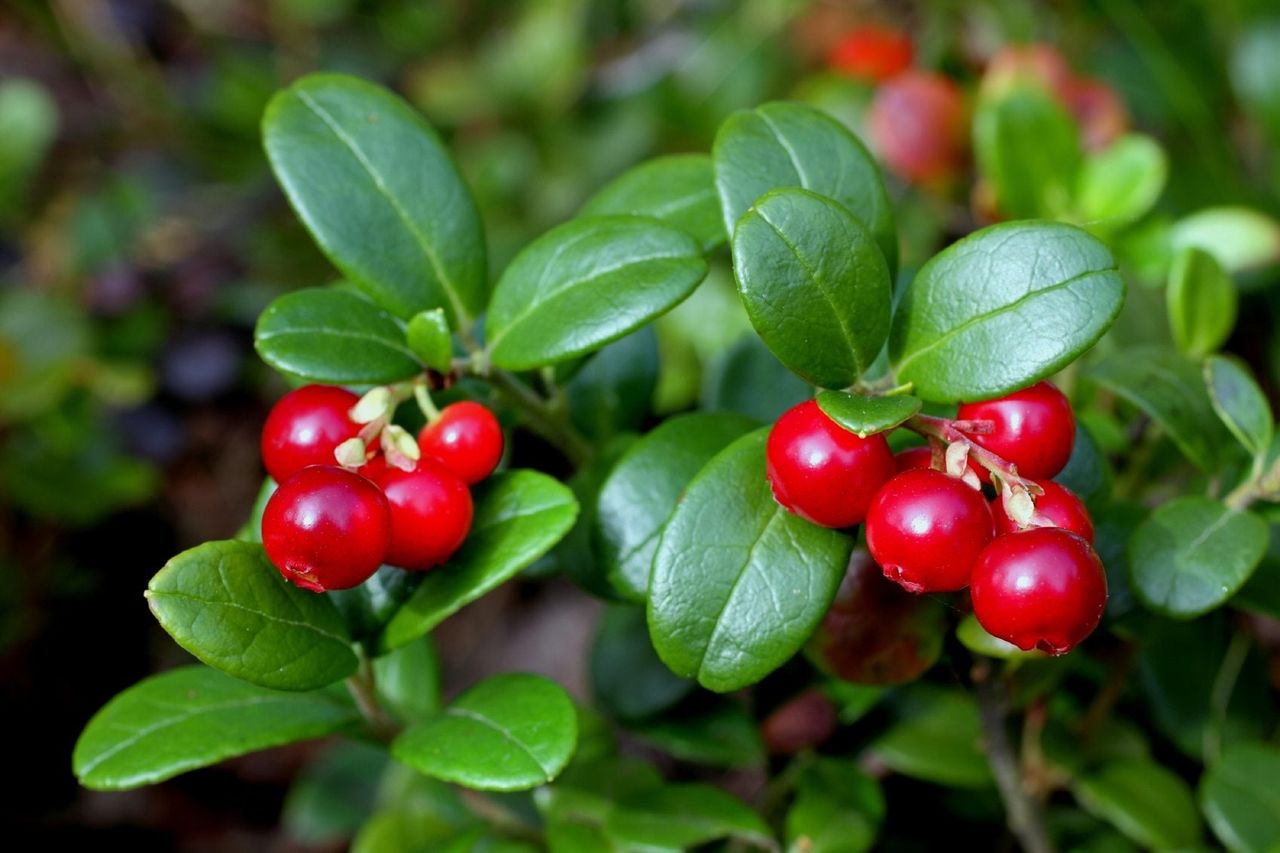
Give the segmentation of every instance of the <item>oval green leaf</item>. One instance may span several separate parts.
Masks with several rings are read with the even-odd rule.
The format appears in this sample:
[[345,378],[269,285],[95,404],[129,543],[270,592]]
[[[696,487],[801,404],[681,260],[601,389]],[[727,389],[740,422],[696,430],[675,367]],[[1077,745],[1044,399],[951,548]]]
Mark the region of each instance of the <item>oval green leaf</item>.
[[892,289],[889,270],[869,231],[846,209],[829,199],[800,188],[774,190],[760,199],[738,221],[732,240],[734,274],[751,323],[772,352],[790,369],[814,384],[829,387],[847,387],[873,363],[888,335]]
[[1202,810],[1215,835],[1229,850],[1241,853],[1266,853],[1275,849],[1280,839],[1280,748],[1274,744],[1254,743],[1241,743],[1227,746],[1218,762],[1210,767],[1200,783],[1199,796]]
[[288,690],[311,690],[326,686],[356,671],[357,660],[340,614],[327,597],[302,590],[286,581],[268,559],[261,545],[237,540],[208,542],[177,555],[151,579],[146,594],[151,610],[164,629],[184,648],[203,662],[236,677],[264,687]]
[[420,312],[409,321],[405,331],[405,337],[409,348],[425,364],[436,371],[444,373],[450,370],[453,353],[453,344],[447,317],[442,309],[438,308]]
[[1137,220],[1149,211],[1157,201],[1166,183],[1168,172],[1168,161],[1164,151],[1154,139],[1141,134],[1127,134],[1115,140],[1107,148],[1087,156],[1080,171],[1075,190],[1077,214],[1081,221],[1093,225],[1120,225]]
[[1238,298],[1236,286],[1212,255],[1198,248],[1190,247],[1179,252],[1171,265],[1166,292],[1168,314],[1174,341],[1181,351],[1192,357],[1203,356],[1218,349],[1228,338],[1236,322]]
[[592,691],[599,706],[614,717],[624,720],[638,720],[658,714],[676,704],[695,688],[694,682],[675,676],[662,664],[653,648],[646,627],[644,610],[637,607],[614,606],[606,609],[601,617],[590,653],[589,669]]
[[1149,607],[1176,618],[1192,618],[1223,604],[1246,582],[1266,553],[1269,531],[1264,521],[1249,511],[1232,510],[1219,502],[1200,496],[1183,496],[1160,506],[1135,530],[1129,549],[1131,575],[1136,593]]
[[1246,366],[1236,358],[1225,356],[1210,356],[1204,364],[1205,381],[1214,410],[1225,425],[1253,457],[1260,458],[1270,450],[1274,433],[1274,420],[1269,402]]
[[1197,846],[1201,836],[1201,824],[1190,789],[1180,777],[1164,767],[1144,759],[1127,759],[1110,763],[1094,774],[1079,779],[1072,788],[1085,809],[1110,823],[1136,843],[1148,849],[1189,849]]
[[579,509],[571,490],[551,477],[532,471],[522,470],[498,474],[474,490],[475,512],[470,533],[462,548],[445,565],[428,572],[412,595],[388,622],[380,638],[380,650],[389,651],[424,634],[457,610],[505,582],[554,546],[572,527]]
[[486,341],[494,365],[519,371],[562,361],[584,354],[621,337],[670,309],[689,295],[706,274],[707,267],[697,243],[688,234],[644,216],[601,216],[576,219],[554,228],[521,251],[509,265],[496,285],[486,318]]
[[422,370],[418,360],[406,344],[404,330],[389,313],[353,293],[327,288],[310,288],[287,294],[275,300],[260,315],[255,330],[255,348],[265,362],[279,371],[308,381],[332,384],[379,384],[395,382],[412,376]]
[[604,834],[622,849],[687,850],[724,837],[735,837],[767,849],[777,849],[766,823],[751,809],[729,793],[710,785],[691,783],[667,785],[626,798],[605,817]]
[[400,761],[426,775],[474,789],[502,791],[526,790],[551,781],[567,764],[576,744],[577,724],[575,706],[560,685],[541,676],[517,673],[492,677],[472,687],[440,713],[411,727],[392,743],[392,754]]
[[688,234],[698,241],[705,253],[726,242],[726,232],[715,187],[711,157],[704,154],[681,154],[655,158],[630,169],[597,192],[582,208],[581,215],[590,216],[625,214],[652,217]]
[[923,404],[919,399],[908,395],[885,397],[868,397],[842,391],[824,390],[817,395],[817,403],[821,410],[838,425],[862,438],[895,428],[920,411]]
[[910,777],[953,787],[968,788],[984,788],[991,785],[992,779],[986,758],[982,750],[979,711],[973,699],[961,693],[929,686],[912,688],[905,696],[898,721],[889,727],[871,746],[872,753],[889,768]]
[[727,231],[732,235],[736,223],[759,198],[771,190],[788,187],[802,187],[833,200],[845,207],[873,234],[891,273],[897,270],[898,243],[893,210],[879,170],[872,156],[854,134],[827,114],[811,106],[789,102],[771,102],[751,110],[734,113],[718,129],[713,149],[716,185]]
[[806,767],[797,786],[795,799],[787,813],[785,825],[789,851],[811,853],[857,853],[872,849],[886,810],[885,798],[878,782],[863,772],[851,761],[820,757]]
[[173,670],[144,680],[116,696],[91,719],[76,744],[73,756],[73,770],[83,786],[100,790],[123,790],[152,784],[190,770],[266,748],[334,733],[356,723],[360,716],[354,707],[338,702],[326,693],[279,692],[255,686],[204,667],[194,666]]
[[1063,106],[1041,87],[1021,86],[1009,89],[999,95],[982,98],[975,113],[973,127],[974,151],[981,173],[994,190],[999,210],[1009,218],[1057,217],[1069,211],[1081,156],[1078,130]]
[[924,265],[906,290],[896,312],[888,347],[899,382],[914,384],[914,393],[926,400],[940,402],[989,399],[1017,390],[1060,370],[1092,346],[1115,320],[1124,300],[1125,284],[1104,244],[1078,228],[1059,223],[1031,221],[1002,224],[982,229],[950,246]]
[[813,525],[784,510],[773,498],[765,474],[766,430],[758,430],[734,442],[714,457],[694,479],[664,529],[655,556],[649,589],[648,618],[650,632],[660,657],[678,676],[695,677],[705,687],[722,693],[757,682],[791,657],[811,634],[831,603],[852,550],[852,540],[842,533]]
[[759,767],[765,763],[766,755],[759,724],[743,704],[730,698],[721,699],[693,713],[685,713],[681,710],[652,719],[627,723],[628,733],[655,749],[682,761],[717,767]]
[[611,586],[624,596],[637,602],[644,601],[648,587],[650,570],[663,525],[671,514],[681,493],[706,462],[730,442],[757,426],[757,421],[732,413],[696,413],[669,419],[631,446],[615,465],[600,488],[596,521],[596,536],[600,558]]
[[486,252],[479,211],[443,144],[427,123],[406,102],[385,89],[350,76],[329,73],[307,75],[271,99],[263,121],[264,143],[270,163],[292,206],[325,254],[351,282],[394,315],[407,319],[422,310],[443,307],[455,326],[465,325],[483,307],[486,288]]

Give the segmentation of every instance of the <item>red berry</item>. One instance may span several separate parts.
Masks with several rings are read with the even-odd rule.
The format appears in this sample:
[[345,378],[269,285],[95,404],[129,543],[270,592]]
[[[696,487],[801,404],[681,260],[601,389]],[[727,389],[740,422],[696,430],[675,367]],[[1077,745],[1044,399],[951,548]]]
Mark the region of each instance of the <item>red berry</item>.
[[[1044,494],[1034,497],[1035,512],[1027,528],[1052,527],[1063,528],[1080,536],[1092,544],[1094,540],[1094,528],[1090,517],[1082,501],[1070,490],[1052,481],[1046,480],[1036,482],[1044,490]],[[997,535],[1017,532],[1022,528],[1006,514],[1002,498],[998,496],[991,504]]]
[[933,184],[946,181],[958,173],[964,164],[968,145],[968,117],[962,92],[954,82],[940,75],[921,71],[907,71],[886,82],[877,91],[868,112],[867,127],[873,146],[891,169],[906,181],[921,184]]
[[913,48],[910,38],[905,34],[890,28],[875,26],[865,26],[855,29],[837,43],[830,54],[829,61],[832,68],[849,76],[870,82],[882,82],[909,68],[913,59]]
[[914,447],[901,451],[894,456],[896,468],[899,473],[909,470],[918,469],[932,469],[933,453],[931,447]]
[[966,585],[975,560],[994,534],[990,511],[982,494],[962,481],[937,470],[909,470],[894,477],[877,492],[867,517],[866,535],[869,551],[887,577],[912,593],[957,591]]
[[809,400],[795,406],[782,415],[772,428],[767,443],[767,474],[776,500],[788,510],[819,525],[835,528],[848,527],[862,522],[876,490],[896,472],[893,457],[883,436],[878,434],[863,439],[839,426],[824,414],[815,401]]
[[820,746],[834,734],[839,724],[837,709],[819,688],[810,688],[777,708],[761,723],[761,734],[768,753],[775,755],[792,755]]
[[1087,541],[1075,534],[1060,528],[1039,528],[997,537],[981,554],[973,572],[971,594],[975,616],[987,632],[1026,650],[1037,648],[1055,655],[1069,651],[1093,631],[1101,619],[1107,599],[1107,580],[1101,561]]
[[274,405],[265,422],[261,438],[261,454],[264,465],[272,478],[279,484],[309,465],[335,465],[334,449],[342,442],[357,435],[362,427],[351,421],[347,413],[358,401],[357,396],[341,388],[321,385],[307,385],[289,392]]
[[961,420],[990,420],[994,425],[991,433],[969,435],[973,442],[1016,465],[1020,476],[1035,480],[1050,479],[1062,470],[1071,455],[1075,434],[1075,422],[1070,403],[1062,393],[1048,382],[1042,381],[1034,385],[998,399],[960,405],[957,417]]
[[1084,147],[1091,151],[1098,151],[1106,147],[1128,129],[1130,123],[1128,113],[1122,100],[1113,88],[1101,81],[1083,77],[1070,79],[1062,89],[1062,99],[1079,126]]
[[1003,48],[993,56],[988,65],[982,83],[983,94],[999,94],[1015,86],[1030,85],[1037,86],[1054,95],[1060,95],[1070,80],[1071,70],[1063,55],[1053,45],[1035,43],[1010,45]]
[[469,485],[474,485],[489,476],[497,466],[503,453],[504,439],[502,429],[493,413],[486,407],[476,402],[464,401],[447,406],[436,420],[424,427],[419,436],[419,446],[424,456],[435,458]]
[[263,512],[262,537],[266,553],[285,578],[302,588],[318,592],[357,586],[374,573],[384,561],[389,543],[390,517],[387,500],[375,485],[360,475],[335,466],[312,466],[298,472],[283,482],[270,498]]
[[407,569],[423,570],[445,562],[462,544],[470,530],[473,508],[470,494],[465,483],[443,465],[429,458],[421,458],[412,472],[381,464],[366,465],[382,489],[390,506],[390,539],[385,562]]

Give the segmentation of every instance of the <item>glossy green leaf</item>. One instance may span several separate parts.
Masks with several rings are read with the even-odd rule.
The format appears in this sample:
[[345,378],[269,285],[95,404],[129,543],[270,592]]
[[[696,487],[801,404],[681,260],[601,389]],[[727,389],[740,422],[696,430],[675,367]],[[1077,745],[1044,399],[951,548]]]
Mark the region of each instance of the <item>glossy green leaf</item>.
[[773,102],[732,114],[719,128],[713,148],[716,186],[727,231],[732,234],[739,219],[763,194],[779,188],[800,187],[834,200],[848,210],[873,234],[891,273],[897,269],[898,243],[893,211],[876,163],[859,139],[832,117],[812,107],[792,102]]
[[1247,288],[1270,279],[1257,277],[1263,272],[1280,262],[1280,222],[1260,211],[1244,207],[1212,207],[1199,210],[1177,221],[1172,228],[1169,238],[1171,248],[1176,251],[1189,247],[1197,247],[1213,255],[1223,267],[1236,278],[1238,283]]
[[375,640],[386,626],[426,577],[426,573],[406,571],[397,567],[383,565],[365,582],[352,589],[329,591],[326,595],[338,608],[353,638],[369,646],[371,640]]
[[441,684],[440,661],[435,646],[429,636],[408,643],[373,661],[373,669],[378,692],[386,705],[395,711],[401,719],[412,720],[420,719],[438,710],[440,705]]
[[486,288],[486,251],[479,213],[468,190],[438,136],[408,104],[385,89],[353,77],[328,73],[306,75],[270,100],[263,122],[265,147],[274,172],[294,208],[325,254],[352,283],[393,314],[407,320],[421,310],[444,308],[454,325],[464,324],[483,307]]
[[408,323],[404,335],[409,349],[427,366],[441,373],[447,373],[451,367],[453,352],[453,344],[447,317],[443,309],[437,308],[431,310],[418,312]]
[[804,769],[796,789],[796,797],[787,813],[785,825],[788,850],[797,853],[858,853],[872,849],[886,809],[885,799],[878,782],[860,770],[855,763],[821,757]]
[[1107,247],[1085,232],[1066,224],[1047,222],[1016,222],[987,227],[953,244],[926,263],[905,290],[897,309],[889,342],[890,357],[900,382],[912,382],[916,396],[936,402],[989,399],[1017,390],[1059,370],[1090,348],[1112,324],[1123,303],[1126,288]]
[[1039,87],[1021,86],[1008,89],[996,96],[986,96],[980,99],[973,122],[974,151],[981,173],[995,192],[997,205],[1002,214],[1013,219],[1042,217],[1055,218],[1067,212],[1070,208],[1081,156],[1078,130],[1065,110],[1049,92]]
[[688,695],[695,687],[694,682],[674,676],[662,663],[653,648],[646,628],[644,611],[640,608],[616,606],[606,609],[602,615],[590,653],[589,671],[593,693],[599,706],[608,713],[624,720],[642,719],[666,710]]
[[757,424],[749,418],[731,413],[701,413],[675,417],[664,422],[629,448],[612,469],[600,489],[597,508],[596,527],[599,555],[612,586],[627,597],[637,602],[645,600],[651,566],[663,525],[671,514],[681,493],[705,463],[731,441],[751,430]]
[[842,391],[824,390],[817,395],[817,403],[826,415],[843,428],[863,438],[869,435],[890,430],[900,425],[920,410],[923,403],[918,399],[908,395],[885,397],[868,397]]
[[1113,825],[1136,843],[1148,849],[1183,849],[1195,847],[1201,839],[1201,823],[1191,791],[1180,777],[1160,765],[1141,759],[1129,759],[1110,763],[1094,773],[1077,780],[1073,787],[1075,794],[1085,808]]
[[[786,368],[764,345],[756,335],[749,334],[727,349],[709,364],[704,377],[702,393],[702,407],[709,410],[738,412],[765,423],[773,422],[789,408],[812,397],[813,388]],[[762,388],[768,388],[770,393],[759,393]]]
[[1236,358],[1225,356],[1211,356],[1205,362],[1204,375],[1211,402],[1220,419],[1251,455],[1258,459],[1271,449],[1275,425],[1269,401],[1257,384],[1247,366]]
[[813,631],[833,599],[853,546],[850,538],[839,532],[815,526],[784,510],[773,498],[765,474],[765,429],[740,438],[715,456],[692,481],[664,529],[655,556],[649,591],[648,616],[650,631],[660,657],[678,676],[695,677],[704,687],[720,692],[735,690],[759,680],[790,658]]
[[596,193],[582,208],[581,214],[587,216],[626,214],[652,217],[687,233],[698,241],[704,251],[710,251],[726,241],[726,233],[715,188],[711,157],[704,154],[682,154],[660,157],[644,162],[621,175]]
[[972,614],[961,620],[956,629],[956,637],[965,647],[976,654],[999,659],[1027,658],[1042,657],[1045,653],[1034,650],[1025,652],[1013,644],[989,634]]
[[504,791],[525,790],[550,781],[569,763],[577,738],[576,712],[570,699],[561,687],[544,677],[527,674],[508,674],[491,677],[466,691],[439,714],[419,722],[398,737],[392,744],[392,754],[400,761],[429,776],[475,789]]
[[683,850],[727,837],[734,837],[767,849],[774,849],[775,845],[768,827],[758,815],[739,800],[721,789],[701,784],[671,784],[624,799],[606,818],[604,829],[606,836],[625,849]]
[[1164,429],[1184,455],[1204,471],[1214,470],[1224,448],[1230,444],[1230,436],[1214,412],[1199,365],[1170,349],[1156,346],[1143,346],[1115,353],[1093,367],[1087,375],[1094,381],[1142,410]]
[[418,359],[405,343],[405,331],[389,313],[356,294],[332,288],[310,288],[286,294],[273,301],[259,317],[255,330],[255,348],[264,361],[277,370],[307,381],[334,384],[382,384],[407,379],[422,370]]
[[1251,512],[1230,509],[1221,503],[1201,496],[1182,496],[1162,505],[1137,529],[1130,543],[1130,568],[1134,587],[1138,595],[1150,607],[1175,618],[1192,618],[1224,603],[1245,583],[1266,553],[1269,533],[1266,523]]
[[470,534],[462,547],[445,565],[429,571],[412,595],[390,620],[380,638],[380,648],[389,651],[422,635],[453,613],[506,581],[553,547],[572,527],[579,509],[570,489],[550,477],[534,471],[522,470],[497,474],[474,490],[475,511]]
[[978,706],[970,696],[954,691],[930,687],[914,689],[908,693],[898,721],[873,742],[871,749],[874,755],[890,769],[911,777],[952,787],[981,788],[989,786],[992,781],[989,767],[981,747],[981,736]]
[[1174,340],[1180,350],[1192,357],[1203,356],[1218,349],[1230,335],[1236,320],[1238,298],[1235,285],[1213,256],[1203,250],[1191,247],[1177,253],[1170,269],[1166,293],[1168,313]]
[[627,336],[606,346],[590,358],[567,384],[565,389],[571,422],[587,436],[598,441],[623,432],[639,430],[649,411],[658,379],[659,357],[657,338],[652,326],[646,326]]
[[494,365],[511,369],[528,369],[581,356],[632,331],[673,307],[690,294],[707,273],[707,265],[696,242],[687,234],[650,218],[633,216],[602,216],[576,219],[554,228],[523,249],[507,267],[497,284],[485,318],[487,345]]
[[647,720],[628,723],[628,732],[650,746],[679,760],[716,767],[759,767],[765,763],[766,755],[758,723],[742,703],[727,697],[689,712],[679,709],[674,713]]
[[888,334],[892,289],[888,269],[869,232],[842,205],[800,188],[774,190],[757,201],[739,220],[732,239],[734,274],[751,323],[767,345],[787,367],[814,384],[830,387],[846,387],[866,371],[879,353]]
[[1200,782],[1199,797],[1202,811],[1214,833],[1226,848],[1236,853],[1270,853],[1280,842],[1280,747],[1274,744],[1242,743],[1226,747],[1218,762],[1210,767]]
[[1162,192],[1168,177],[1168,159],[1159,144],[1149,136],[1131,133],[1117,138],[1106,149],[1087,155],[1080,170],[1075,190],[1076,214],[1082,222],[1091,225],[1121,225],[1139,219],[1153,207]]
[[331,734],[352,725],[360,718],[356,709],[323,693],[281,692],[258,687],[203,667],[193,665],[150,677],[117,695],[91,719],[75,746],[72,768],[84,786],[102,790],[124,790],[158,782],[184,772],[270,747]]
[[358,664],[348,633],[336,608],[325,596],[302,590],[284,579],[258,544],[232,540],[209,542],[177,555],[151,579],[146,594],[151,610],[164,629],[182,646],[203,662],[236,677],[271,689],[310,690],[328,685],[354,672]]

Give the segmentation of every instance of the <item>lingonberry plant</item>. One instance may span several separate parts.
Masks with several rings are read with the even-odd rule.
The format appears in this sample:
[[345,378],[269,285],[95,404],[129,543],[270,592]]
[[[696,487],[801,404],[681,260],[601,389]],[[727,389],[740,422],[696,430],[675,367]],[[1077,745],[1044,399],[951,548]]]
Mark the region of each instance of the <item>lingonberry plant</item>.
[[[1202,830],[1186,783],[1161,766],[1117,704],[1136,658],[1161,690],[1179,691],[1182,660],[1148,655],[1148,638],[1221,607],[1275,606],[1274,579],[1249,582],[1267,550],[1267,525],[1253,506],[1280,496],[1271,411],[1245,365],[1215,352],[1227,332],[1196,299],[1219,292],[1226,272],[1193,243],[1167,247],[1174,348],[1125,351],[1109,332],[1125,304],[1128,272],[1116,258],[1161,189],[1163,155],[1152,140],[1080,127],[1098,112],[1051,54],[1028,52],[998,62],[977,97],[974,139],[987,214],[1006,220],[972,231],[914,270],[900,270],[895,209],[875,161],[854,133],[819,109],[788,101],[736,112],[720,127],[711,153],[658,157],[603,188],[577,216],[530,242],[490,281],[482,220],[441,139],[392,93],[346,75],[308,75],[274,97],[263,121],[266,151],[290,204],[343,281],[283,295],[262,312],[255,335],[260,357],[297,386],[272,411],[263,432],[264,492],[240,535],[178,554],[150,581],[146,599],[162,627],[201,663],[150,677],[113,698],[87,725],[74,752],[74,772],[89,788],[128,789],[259,749],[333,734],[374,745],[389,791],[356,840],[360,849],[668,850],[715,845],[808,851],[869,849],[886,815],[880,780],[894,774],[977,792],[996,792],[1019,843],[1036,852],[1095,836],[1104,821],[1143,847],[1195,847]],[[594,709],[545,677],[517,672],[484,678],[442,704],[429,635],[443,620],[513,577],[559,571],[608,602],[590,662]],[[720,373],[714,399],[749,402],[678,414],[625,437],[609,421],[655,322],[727,263],[755,335]],[[968,152],[968,102],[954,81],[910,70],[910,47],[866,33],[832,60],[881,86],[869,131],[891,169],[932,191],[958,178]],[[1214,763],[1200,794],[1215,833],[1235,849],[1258,849],[1255,814],[1232,800],[1255,767],[1280,761],[1232,706],[1250,648],[1233,639],[1205,694],[1170,701],[1174,748]],[[775,769],[751,806],[687,768],[705,765]],[[1163,477],[1159,505],[1149,511],[1111,473],[1118,456],[1123,478]],[[514,467],[523,441],[537,441],[546,471]],[[1060,820],[1056,808],[1074,800],[1088,811]]]

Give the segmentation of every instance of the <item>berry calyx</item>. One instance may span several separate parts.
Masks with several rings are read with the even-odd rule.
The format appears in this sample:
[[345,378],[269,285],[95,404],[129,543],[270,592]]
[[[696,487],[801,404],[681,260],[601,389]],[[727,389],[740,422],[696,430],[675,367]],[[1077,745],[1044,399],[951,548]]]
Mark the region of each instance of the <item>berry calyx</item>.
[[878,434],[862,438],[842,428],[828,417],[812,399],[795,406],[782,415],[771,430],[766,446],[767,474],[775,499],[788,510],[814,523],[831,528],[843,528],[862,522],[876,492],[895,472],[894,459],[883,436]]
[[387,500],[373,483],[356,473],[334,466],[312,466],[301,470],[284,481],[272,495],[264,509],[262,521],[262,540],[268,557],[286,579],[298,586],[316,592],[355,587],[367,579],[383,564],[389,543],[390,514]]
[[962,481],[937,470],[909,470],[896,476],[884,485],[876,495],[867,516],[866,535],[869,551],[886,576],[911,593],[955,591],[967,585],[972,568],[979,554],[995,534],[991,514],[983,495]]
[[465,401],[449,405],[441,411],[440,416],[423,428],[419,435],[418,442],[423,456],[433,457],[469,485],[474,485],[489,476],[497,466],[503,453],[504,439],[501,427],[492,411],[480,403]]
[[975,616],[986,631],[1025,650],[1039,649],[1053,655],[1065,654],[1089,635],[1099,624],[1107,601],[1106,573],[1095,551],[1081,536],[1061,528],[1039,528],[997,537],[981,554],[972,574],[971,595]]
[[341,388],[321,385],[308,385],[290,391],[273,406],[265,422],[261,437],[261,456],[267,472],[279,484],[308,465],[335,465],[334,452],[338,445],[358,435],[361,427],[347,415],[359,400],[355,395]]
[[1034,498],[1034,513],[1024,528],[1006,513],[1003,499],[999,496],[992,502],[991,507],[997,534],[1015,533],[1023,529],[1046,527],[1063,528],[1080,536],[1092,545],[1094,538],[1094,528],[1089,514],[1082,501],[1070,490],[1050,480],[1035,481],[1044,493]]
[[365,469],[383,491],[390,508],[390,536],[385,563],[411,570],[424,570],[445,562],[462,544],[470,529],[474,507],[466,485],[459,477],[434,459],[423,457],[411,472],[387,465],[381,459],[372,461]]
[[906,34],[887,27],[877,26],[863,26],[855,29],[837,43],[829,56],[829,63],[834,70],[851,77],[874,83],[882,82],[909,68],[913,60],[913,48],[911,40]]
[[1047,480],[1059,473],[1070,458],[1075,436],[1075,421],[1069,401],[1058,389],[1045,380],[1029,387],[997,399],[960,405],[957,417],[963,421],[990,421],[993,427],[989,433],[969,435],[972,442],[1015,465],[1020,476],[1035,480]]

